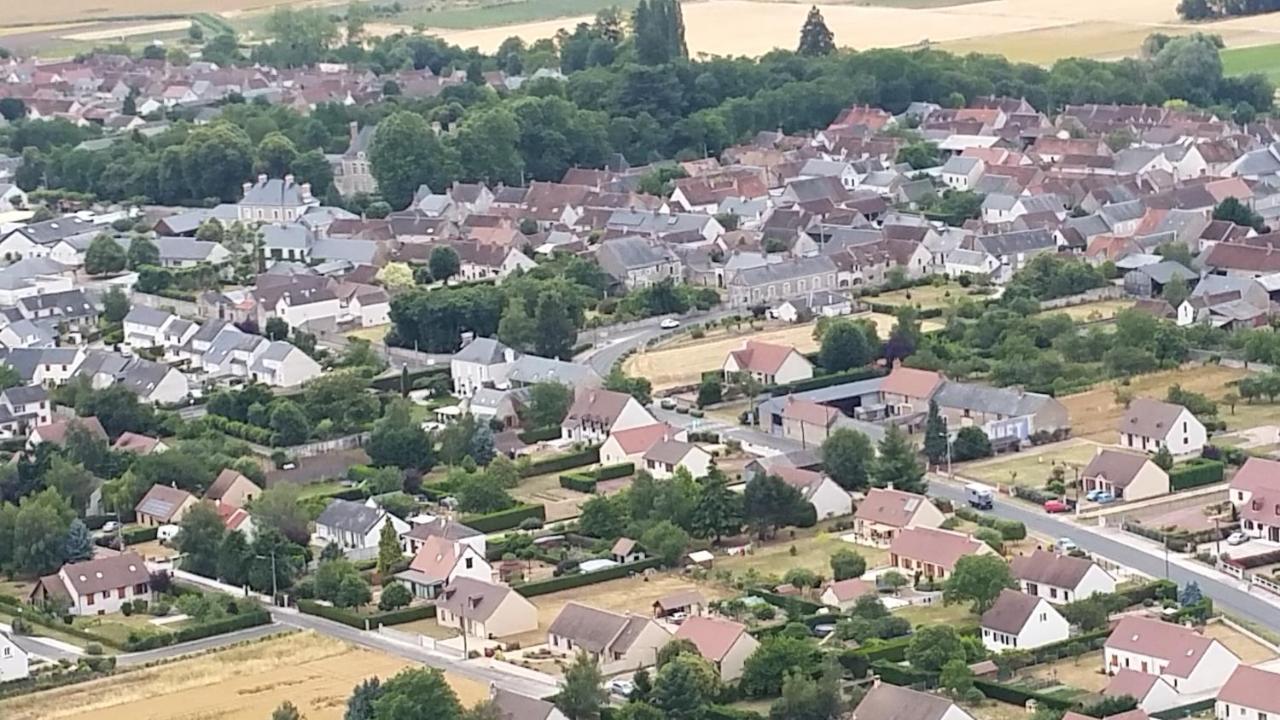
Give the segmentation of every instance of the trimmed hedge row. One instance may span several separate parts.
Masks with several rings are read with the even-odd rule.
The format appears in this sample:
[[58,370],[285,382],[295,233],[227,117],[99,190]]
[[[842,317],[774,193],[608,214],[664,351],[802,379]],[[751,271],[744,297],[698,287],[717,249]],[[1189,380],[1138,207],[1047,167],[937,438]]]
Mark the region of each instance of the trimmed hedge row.
[[[909,306],[914,307],[909,302],[905,305],[891,305],[883,303],[869,302],[866,304],[872,312],[887,315],[895,315],[901,308]],[[922,309],[916,309],[916,314],[919,319],[931,319],[941,317],[943,313],[943,309],[938,307]]]
[[878,661],[871,664],[871,671],[877,675],[884,681],[894,685],[930,689],[936,686],[938,678],[937,674],[921,670],[905,665],[900,665],[885,661]]
[[883,369],[872,367],[852,369],[842,373],[835,373],[818,376],[806,380],[802,380],[787,384],[769,386],[764,390],[774,397],[793,393],[818,389],[845,383],[869,379],[882,376],[887,373]]
[[762,589],[752,589],[748,593],[760,598],[769,604],[787,611],[790,616],[795,617],[814,614],[825,607],[821,604],[791,596],[782,595]]
[[1186,705],[1170,708],[1150,714],[1150,717],[1160,720],[1179,720],[1204,711],[1215,708],[1216,699],[1212,697]]
[[[369,386],[374,389],[388,392],[393,391],[397,392],[400,390],[401,374],[398,373],[384,377],[376,378],[370,381]],[[411,389],[417,380],[427,377],[436,376],[449,376],[451,370],[446,366],[408,372],[408,379]]]
[[975,688],[981,691],[987,698],[1025,707],[1028,700],[1035,700],[1040,707],[1049,707],[1059,710],[1068,710],[1076,706],[1076,701],[1000,683],[975,678],[973,682]]
[[207,414],[201,419],[209,426],[223,433],[260,445],[271,446],[275,445],[275,433],[270,429],[261,427],[213,414]]
[[535,518],[545,523],[546,514],[544,505],[519,505],[513,508],[488,514],[464,516],[459,521],[479,532],[488,533],[517,528],[526,518]]
[[561,428],[557,426],[547,426],[549,427],[526,430],[518,434],[519,439],[526,444],[533,444],[539,442],[551,440],[561,437]]
[[1224,478],[1225,465],[1221,461],[1197,458],[1171,468],[1168,473],[1171,489],[1176,491],[1221,482]]
[[130,545],[157,540],[158,533],[158,527],[154,526],[147,527],[130,527],[122,529],[120,535],[122,540],[125,545]]
[[272,619],[270,613],[265,609],[258,607],[224,619],[184,628],[172,633],[151,635],[130,639],[125,644],[124,649],[131,652],[143,651],[224,634],[271,623]]
[[[1057,661],[1063,658],[1076,656],[1101,649],[1110,635],[1112,629],[1104,628],[1052,643],[1040,646],[1030,651],[1035,664]],[[1073,651],[1082,648],[1081,652],[1077,653]]]
[[594,446],[575,453],[570,453],[549,458],[531,463],[520,470],[520,477],[528,477],[562,471],[599,462],[599,446]]
[[955,514],[962,519],[999,532],[1003,540],[1012,541],[1025,539],[1027,534],[1025,524],[1020,521],[1003,519],[995,516],[979,512],[968,506],[956,509]]
[[102,656],[94,659],[104,661],[104,665],[111,665],[108,669],[95,669],[89,665],[87,657],[78,665],[68,669],[41,673],[24,678],[0,683],[0,699],[62,687],[108,676],[114,671],[115,658]]
[[646,569],[660,567],[661,558],[650,558],[640,561],[616,566],[593,572],[564,575],[541,581],[512,586],[518,593],[526,598],[556,592],[567,589],[586,586],[615,579],[623,578]]
[[597,483],[601,481],[625,477],[635,472],[634,463],[620,463],[620,464],[587,470],[562,474],[559,479],[560,487],[586,493],[594,493]]
[[751,710],[722,705],[709,705],[701,708],[701,716],[702,720],[766,720],[766,716]]
[[316,601],[299,599],[296,605],[302,613],[322,617],[358,629],[375,628],[380,625],[392,626],[436,617],[436,605],[421,605],[395,610],[364,615],[345,608],[340,608],[323,604]]

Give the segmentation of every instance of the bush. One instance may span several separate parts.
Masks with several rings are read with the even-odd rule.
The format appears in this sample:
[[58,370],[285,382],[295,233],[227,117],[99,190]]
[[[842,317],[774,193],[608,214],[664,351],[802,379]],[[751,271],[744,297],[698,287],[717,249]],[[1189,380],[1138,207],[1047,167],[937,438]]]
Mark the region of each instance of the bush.
[[649,558],[642,561],[615,566],[594,572],[563,575],[546,580],[512,586],[521,596],[528,597],[552,593],[571,588],[580,587],[615,579],[623,578],[646,569],[660,567],[661,558]]
[[130,545],[153,541],[157,539],[158,531],[158,527],[153,526],[149,527],[143,527],[136,526],[124,528],[119,535],[125,545]]
[[561,428],[557,426],[549,426],[549,427],[533,429],[521,432],[518,436],[521,441],[527,444],[534,444],[539,442],[557,439],[561,437]]
[[1025,707],[1028,700],[1035,700],[1038,706],[1051,708],[1057,710],[1068,710],[1075,706],[1075,701],[1057,696],[1040,693],[1009,685],[974,678],[974,687],[988,698],[1012,704],[1021,707]]
[[599,447],[592,447],[579,452],[566,454],[530,463],[519,471],[522,478],[562,471],[599,462]]
[[138,652],[233,632],[252,627],[269,624],[272,620],[269,612],[259,607],[227,618],[198,625],[184,627],[174,633],[148,635],[137,637],[131,636],[123,648],[130,652]]
[[310,600],[299,600],[297,604],[299,611],[305,614],[314,615],[338,622],[357,629],[375,628],[381,625],[396,625],[435,617],[436,609],[434,605],[422,605],[396,610],[364,615],[348,609],[334,607]]
[[104,654],[104,650],[102,645],[98,643],[89,643],[85,648],[86,655],[93,656],[100,656]]
[[1224,463],[1220,461],[1197,458],[1173,467],[1168,472],[1171,489],[1175,491],[1197,487],[1222,481],[1224,477]]

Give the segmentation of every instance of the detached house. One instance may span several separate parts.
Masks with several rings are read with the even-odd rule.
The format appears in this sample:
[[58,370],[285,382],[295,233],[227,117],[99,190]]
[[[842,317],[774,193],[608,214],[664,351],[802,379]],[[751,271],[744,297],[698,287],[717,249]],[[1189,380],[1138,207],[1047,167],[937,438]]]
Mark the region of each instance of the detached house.
[[817,519],[821,520],[850,514],[852,510],[852,499],[849,493],[824,473],[782,465],[778,465],[771,470],[772,474],[776,474],[787,484],[797,489],[805,501],[814,507]]
[[1132,697],[1138,701],[1137,709],[1133,712],[1155,713],[1181,705],[1185,702],[1170,683],[1160,676],[1125,668],[1115,673],[1103,692],[1103,697]]
[[430,599],[437,597],[448,583],[459,577],[467,577],[489,582],[493,579],[493,570],[483,555],[469,545],[449,540],[441,536],[433,536],[420,546],[407,569],[394,577],[404,582],[416,597]]
[[67,603],[69,613],[78,616],[118,613],[123,603],[138,600],[153,601],[153,594],[150,585],[151,575],[142,558],[132,551],[117,555],[64,565],[56,574],[40,578],[28,598],[34,605],[60,601]]
[[517,358],[517,352],[494,338],[476,338],[453,355],[450,361],[450,371],[455,395],[462,397],[470,397],[479,389],[493,386],[505,376],[506,368]]
[[688,617],[680,626],[674,637],[692,642],[700,655],[715,667],[723,681],[731,682],[741,677],[746,660],[753,654],[760,643],[748,633],[745,625],[734,621],[704,616]]
[[730,382],[737,373],[748,373],[763,385],[785,384],[812,378],[814,373],[812,363],[793,347],[750,340],[746,340],[742,349],[731,351],[727,356],[721,368],[726,380]]
[[881,682],[870,688],[850,715],[850,720],[974,720],[973,716],[945,697],[887,683]]
[[672,439],[664,439],[653,444],[642,456],[643,466],[656,479],[667,479],[673,476],[677,469],[684,468],[696,479],[709,475],[712,463],[712,455],[693,443]]
[[914,527],[938,528],[946,518],[929,499],[923,496],[887,488],[874,488],[869,490],[864,500],[860,502],[854,515],[854,533],[859,543],[877,547],[888,547],[898,532],[904,529]]
[[1168,473],[1158,466],[1146,455],[1102,448],[1082,471],[1081,477],[1086,492],[1095,491],[1110,493],[1116,498],[1132,501],[1168,494],[1170,490]]
[[669,440],[682,441],[687,439],[687,431],[663,423],[654,424],[630,428],[612,433],[600,447],[600,464],[605,465],[615,465],[629,462],[643,466],[646,453],[657,444]]
[[25,437],[34,427],[48,425],[52,420],[52,407],[46,390],[42,387],[37,386],[16,386],[0,391],[0,438],[10,438]]
[[1251,456],[1234,476],[1229,485],[1229,497],[1240,518],[1242,531],[1253,537],[1266,539],[1273,542],[1280,542],[1280,462]]
[[1123,618],[1115,627],[1104,645],[1104,671],[1113,675],[1125,669],[1160,677],[1182,696],[1207,692],[1222,687],[1240,663],[1239,658],[1216,639],[1207,637],[1187,627],[1158,620],[1131,616]]
[[155,527],[180,523],[185,515],[198,501],[191,493],[171,486],[155,484],[142,498],[134,508],[138,524],[147,527]]
[[404,521],[380,508],[367,506],[358,502],[336,499],[331,501],[315,522],[315,530],[312,537],[312,544],[321,547],[334,543],[353,559],[364,559],[376,556],[383,526],[388,523],[393,524],[398,536],[406,533],[410,528]]
[[1235,670],[1222,688],[1218,692],[1215,705],[1215,719],[1220,720],[1265,720],[1280,716],[1280,674],[1240,664]]
[[865,595],[878,595],[878,589],[874,582],[866,581],[856,578],[850,578],[843,580],[830,582],[824,587],[819,599],[823,604],[846,611],[851,610],[856,604],[858,599]]
[[1051,603],[1064,604],[1096,595],[1114,593],[1117,584],[1115,577],[1090,560],[1037,549],[1032,554],[1019,556],[1012,559],[1010,565],[1013,576],[1025,594],[1046,599]]
[[537,607],[510,587],[466,576],[454,577],[436,599],[437,622],[440,626],[455,628],[469,636],[482,639],[494,639],[508,637],[536,630],[538,625]]
[[278,223],[291,223],[301,218],[309,209],[320,205],[319,199],[312,197],[310,183],[296,183],[293,175],[287,175],[282,178],[269,178],[265,175],[259,175],[255,183],[244,183],[243,196],[238,205],[238,219],[243,222]]
[[658,650],[672,638],[672,634],[650,618],[633,614],[624,615],[591,607],[571,601],[559,613],[548,629],[548,646],[552,652],[564,655],[574,655],[580,650],[585,652],[599,664],[602,673],[607,675],[651,666],[655,664]]
[[991,608],[982,615],[980,624],[984,646],[992,652],[1002,652],[1006,650],[1025,650],[1064,640],[1069,637],[1070,625],[1052,605],[1042,598],[1025,594],[1015,590],[1005,589],[999,595]]
[[27,652],[16,644],[9,633],[0,631],[0,684],[16,680],[20,680],[29,677],[29,656]]
[[1187,409],[1183,406],[1147,398],[1135,398],[1118,425],[1119,439],[1118,444],[1122,447],[1153,453],[1165,446],[1175,457],[1198,455],[1207,441],[1207,433],[1203,424]]
[[588,388],[579,392],[561,426],[563,440],[601,443],[612,433],[626,429],[654,424],[656,420],[637,400],[628,394],[601,389]]
[[967,555],[995,553],[990,546],[967,535],[947,530],[917,527],[904,529],[896,535],[889,547],[891,565],[910,576],[915,574],[941,581],[949,577],[959,559]]
[[683,265],[678,255],[665,244],[642,237],[623,237],[602,242],[597,249],[597,260],[600,268],[618,283],[629,289],[642,288],[667,280],[679,281],[683,273]]
[[227,467],[221,471],[206,492],[204,498],[219,505],[227,505],[238,508],[244,508],[252,500],[262,494],[262,489],[246,476]]

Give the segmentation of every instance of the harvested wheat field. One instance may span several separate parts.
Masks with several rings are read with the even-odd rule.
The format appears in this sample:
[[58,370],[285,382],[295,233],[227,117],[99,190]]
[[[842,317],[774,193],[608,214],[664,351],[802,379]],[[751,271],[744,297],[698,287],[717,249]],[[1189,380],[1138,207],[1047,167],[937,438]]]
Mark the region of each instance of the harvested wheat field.
[[[1125,388],[1134,397],[1147,397],[1164,401],[1170,386],[1178,384],[1187,390],[1204,394],[1211,399],[1218,400],[1234,389],[1226,384],[1247,376],[1247,371],[1218,365],[1188,366],[1188,367],[1133,377]],[[1121,386],[1114,382],[1101,385],[1092,390],[1060,398],[1067,408],[1072,425],[1072,436],[1079,438],[1085,438],[1107,443],[1116,442],[1117,423],[1124,413],[1124,407],[1116,401],[1116,388]]]
[[802,353],[818,350],[818,344],[813,338],[813,323],[753,333],[748,331],[726,336],[722,334],[713,339],[688,342],[682,345],[654,350],[634,355],[626,363],[625,369],[630,375],[648,378],[656,390],[699,383],[702,373],[720,369],[728,353],[741,348],[747,339],[764,342],[793,346]]
[[[401,658],[361,649],[307,632],[246,645],[89,682],[0,702],[0,716],[8,720],[55,720],[60,719],[129,720],[263,720],[285,700],[293,702],[308,720],[340,720],[351,688],[372,675],[385,678],[415,664]],[[473,704],[488,695],[482,683],[450,676],[449,681],[465,705]]]

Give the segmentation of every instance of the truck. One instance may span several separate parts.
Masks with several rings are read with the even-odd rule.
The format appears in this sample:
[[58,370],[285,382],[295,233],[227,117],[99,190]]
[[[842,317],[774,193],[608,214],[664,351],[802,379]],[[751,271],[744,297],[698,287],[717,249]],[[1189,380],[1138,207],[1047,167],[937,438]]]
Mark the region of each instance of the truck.
[[971,483],[966,486],[966,498],[970,506],[977,509],[986,510],[991,510],[993,506],[993,499],[994,495],[992,489],[986,486],[975,483]]

